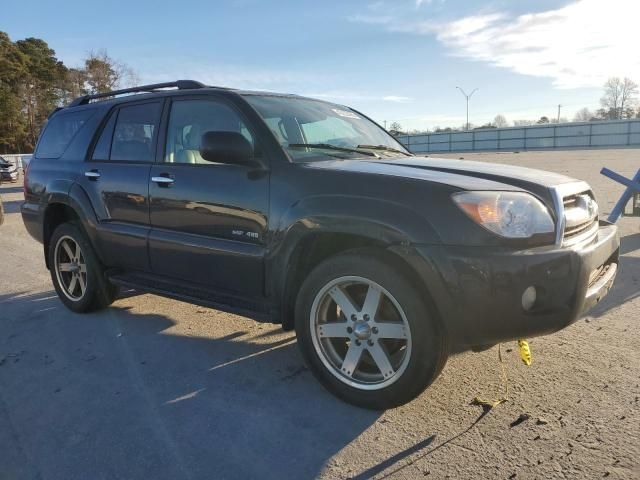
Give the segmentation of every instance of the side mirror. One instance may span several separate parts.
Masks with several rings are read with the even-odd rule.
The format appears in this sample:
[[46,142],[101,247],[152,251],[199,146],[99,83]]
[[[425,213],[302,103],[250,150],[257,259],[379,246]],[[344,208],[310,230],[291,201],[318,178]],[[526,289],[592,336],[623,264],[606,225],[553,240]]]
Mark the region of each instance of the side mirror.
[[248,166],[254,167],[260,164],[254,158],[252,145],[243,135],[237,132],[225,131],[210,131],[203,134],[199,153],[203,159],[210,162]]

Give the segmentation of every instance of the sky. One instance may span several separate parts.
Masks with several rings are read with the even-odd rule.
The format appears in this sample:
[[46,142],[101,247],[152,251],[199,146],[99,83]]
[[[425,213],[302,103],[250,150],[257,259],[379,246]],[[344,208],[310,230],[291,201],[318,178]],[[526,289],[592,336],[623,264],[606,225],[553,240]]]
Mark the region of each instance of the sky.
[[352,106],[382,123],[399,122],[405,130],[464,125],[465,121],[465,99],[457,85],[468,93],[477,88],[470,101],[470,122],[480,126],[501,113],[508,121],[556,117],[559,103],[562,117],[570,119],[582,107],[598,109],[604,81],[611,76],[630,77],[640,84],[640,55],[636,30],[640,24],[640,0],[312,0],[191,0],[187,2],[138,0],[99,2],[88,0],[1,0],[0,28],[14,40],[33,37],[45,39],[67,66],[80,66],[88,51],[106,49],[110,56],[133,67],[143,84],[187,78],[213,85],[301,94]]

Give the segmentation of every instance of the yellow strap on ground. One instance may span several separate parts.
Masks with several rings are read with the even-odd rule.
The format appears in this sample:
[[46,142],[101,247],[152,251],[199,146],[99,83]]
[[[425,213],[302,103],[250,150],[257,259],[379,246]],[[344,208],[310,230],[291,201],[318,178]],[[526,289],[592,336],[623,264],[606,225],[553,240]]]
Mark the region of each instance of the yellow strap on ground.
[[498,346],[498,356],[501,366],[501,377],[502,383],[504,387],[504,396],[498,399],[492,401],[488,401],[483,399],[479,397],[475,397],[471,404],[483,406],[486,409],[491,409],[502,403],[508,401],[509,392],[508,387],[508,380],[507,375],[506,366],[503,360],[501,350],[501,343]]
[[532,363],[532,355],[531,350],[527,341],[523,339],[519,340],[518,339],[518,343],[520,356],[525,365],[530,366]]

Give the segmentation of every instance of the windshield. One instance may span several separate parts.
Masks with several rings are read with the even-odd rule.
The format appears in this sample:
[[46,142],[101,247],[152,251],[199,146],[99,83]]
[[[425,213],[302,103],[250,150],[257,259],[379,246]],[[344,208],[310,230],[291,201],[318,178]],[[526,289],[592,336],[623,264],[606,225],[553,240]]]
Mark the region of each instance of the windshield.
[[305,162],[324,159],[328,156],[339,158],[360,158],[369,159],[373,157],[382,158],[404,156],[409,154],[403,146],[384,130],[371,121],[347,107],[311,99],[248,94],[243,97],[256,109],[293,161],[298,162]]

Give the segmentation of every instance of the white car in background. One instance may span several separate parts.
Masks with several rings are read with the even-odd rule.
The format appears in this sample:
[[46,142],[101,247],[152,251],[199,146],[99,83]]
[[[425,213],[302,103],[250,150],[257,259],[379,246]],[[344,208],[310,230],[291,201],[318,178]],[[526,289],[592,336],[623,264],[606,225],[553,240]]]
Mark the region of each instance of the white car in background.
[[19,174],[16,165],[6,160],[0,156],[0,182],[5,180],[9,180],[12,182],[17,182]]

